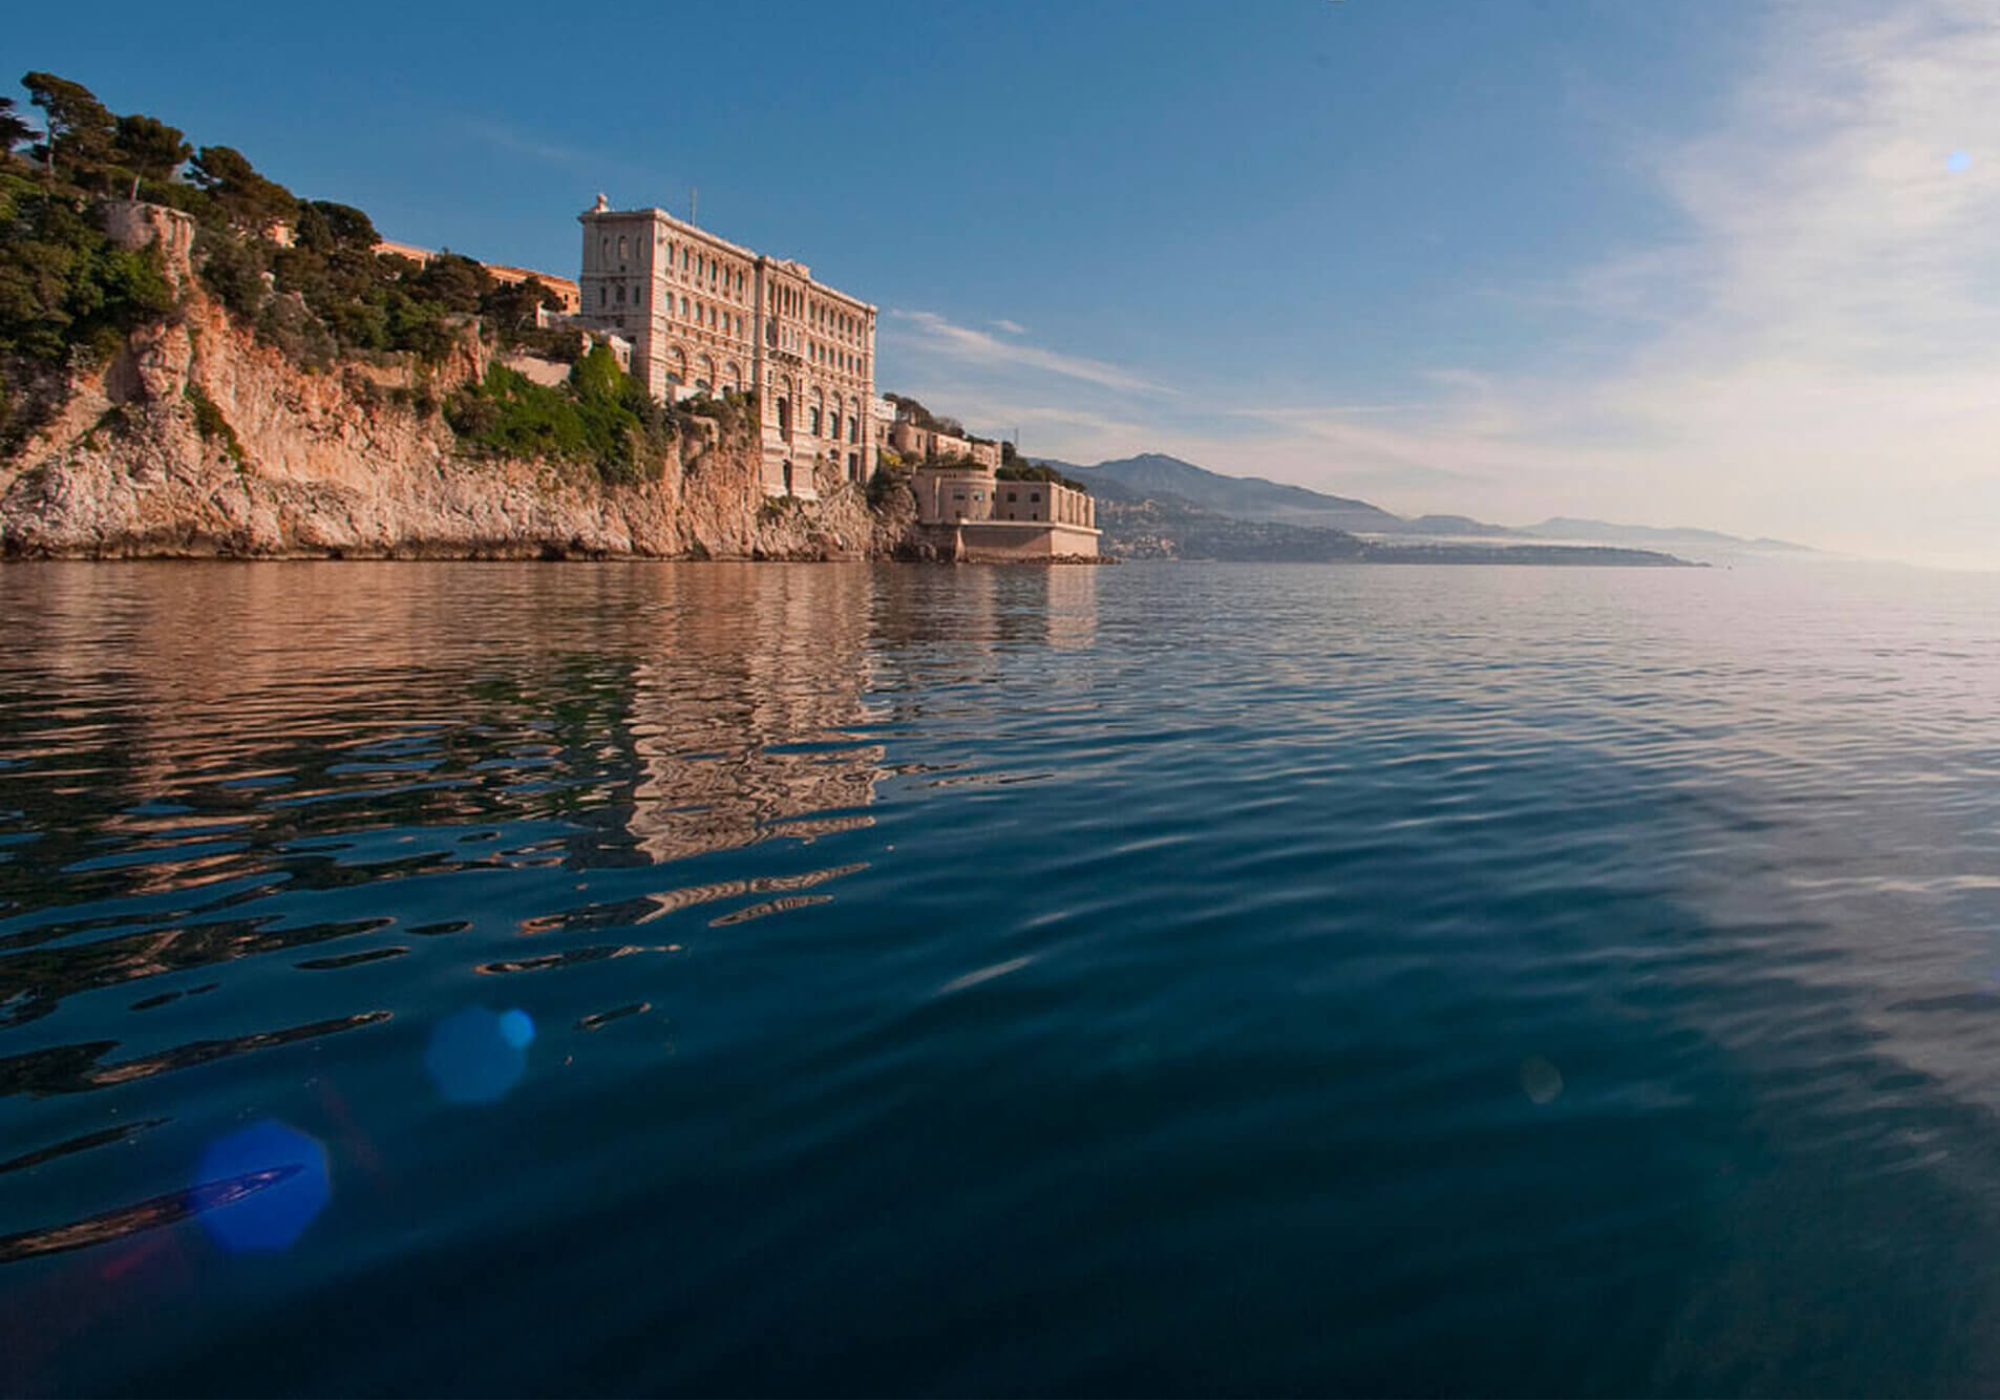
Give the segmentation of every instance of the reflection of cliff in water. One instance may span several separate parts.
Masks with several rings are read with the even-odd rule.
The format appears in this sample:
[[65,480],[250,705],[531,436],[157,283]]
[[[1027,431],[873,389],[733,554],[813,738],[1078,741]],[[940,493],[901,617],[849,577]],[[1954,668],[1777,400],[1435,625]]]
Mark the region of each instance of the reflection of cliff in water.
[[[218,987],[175,980],[215,966],[286,960],[313,974],[412,954],[427,936],[466,929],[465,920],[409,918],[394,894],[404,878],[469,880],[452,903],[477,905],[486,881],[531,867],[627,866],[866,825],[884,752],[847,732],[866,717],[867,638],[879,576],[866,569],[707,566],[572,568],[317,564],[261,567],[57,566],[23,572],[0,617],[16,644],[14,677],[0,688],[0,1029],[46,1018],[81,995],[140,996],[137,1012]],[[314,896],[336,890],[357,914],[329,919]],[[539,908],[509,920],[526,929],[566,912]]]
[[[869,672],[870,574],[843,568],[773,570],[724,568],[695,583],[693,605],[672,615],[633,670],[630,735],[639,770],[628,829],[648,858],[660,862],[745,845],[779,834],[802,838],[865,827],[884,756],[881,745],[857,740],[848,730],[867,719],[862,696]],[[722,607],[723,591],[734,592],[746,606]]]

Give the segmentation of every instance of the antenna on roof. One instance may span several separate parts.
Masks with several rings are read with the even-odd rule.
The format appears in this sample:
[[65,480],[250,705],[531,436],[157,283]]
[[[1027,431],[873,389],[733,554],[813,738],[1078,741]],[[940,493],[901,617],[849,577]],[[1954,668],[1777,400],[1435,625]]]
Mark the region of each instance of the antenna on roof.
[[691,185],[688,190],[689,208],[689,222],[693,224],[698,223],[697,215],[698,207],[698,189]]

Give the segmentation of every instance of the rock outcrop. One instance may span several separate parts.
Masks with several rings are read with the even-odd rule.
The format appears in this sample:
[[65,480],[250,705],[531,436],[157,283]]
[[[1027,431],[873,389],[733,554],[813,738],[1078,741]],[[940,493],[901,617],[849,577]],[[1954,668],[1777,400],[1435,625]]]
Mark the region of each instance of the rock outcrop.
[[805,559],[890,556],[898,551],[913,516],[898,489],[872,510],[863,489],[822,468],[815,482],[820,500],[767,501],[758,485],[756,442],[704,420],[681,434],[658,479],[634,486],[607,486],[587,467],[536,460],[499,460],[467,454],[436,407],[456,388],[485,374],[487,350],[469,328],[445,364],[344,362],[323,373],[300,366],[238,324],[186,274],[184,249],[170,270],[184,294],[176,316],[134,334],[108,366],[72,380],[66,404],[20,451],[0,463],[0,549],[15,557],[580,557],[621,556]]

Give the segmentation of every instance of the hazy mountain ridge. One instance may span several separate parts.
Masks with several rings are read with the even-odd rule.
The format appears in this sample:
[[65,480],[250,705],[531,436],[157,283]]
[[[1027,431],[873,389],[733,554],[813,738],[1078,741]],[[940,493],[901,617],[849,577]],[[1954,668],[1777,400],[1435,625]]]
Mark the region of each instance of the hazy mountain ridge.
[[1237,518],[1204,508],[1166,491],[1141,496],[1128,486],[1106,478],[1105,491],[1097,496],[1097,518],[1106,551],[1124,559],[1175,559],[1193,561],[1287,563],[1399,563],[1593,565],[1683,567],[1687,562],[1660,551],[1611,546],[1501,541],[1372,540],[1334,527]]
[[1567,517],[1553,517],[1535,525],[1522,527],[1521,533],[1543,539],[1561,539],[1696,544],[1787,553],[1818,553],[1812,547],[1768,537],[1746,538],[1697,527],[1652,527]]
[[1198,510],[1242,521],[1341,531],[1349,534],[1459,539],[1575,542],[1579,544],[1704,547],[1732,551],[1811,553],[1809,547],[1769,538],[1750,539],[1694,527],[1651,527],[1558,516],[1530,525],[1509,527],[1455,514],[1429,514],[1407,519],[1370,503],[1255,477],[1228,476],[1165,454],[1149,453],[1087,465],[1037,458],[1088,485],[1100,503],[1170,499]]

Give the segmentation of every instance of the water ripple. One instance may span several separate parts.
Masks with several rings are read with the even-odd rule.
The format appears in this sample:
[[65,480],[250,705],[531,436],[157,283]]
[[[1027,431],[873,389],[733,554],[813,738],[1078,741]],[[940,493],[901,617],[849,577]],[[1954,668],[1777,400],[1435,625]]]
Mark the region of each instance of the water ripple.
[[[7,569],[0,603],[0,1039],[0,1253],[17,1328],[0,1342],[0,1388],[22,1393],[779,1393],[1983,1393],[2000,1388],[2000,837],[2000,604],[1977,581],[1879,572],[1163,567],[1037,571],[758,566],[46,566]],[[324,1148],[325,1211],[253,1259],[227,1242],[299,1182],[203,1163],[268,1120]]]

